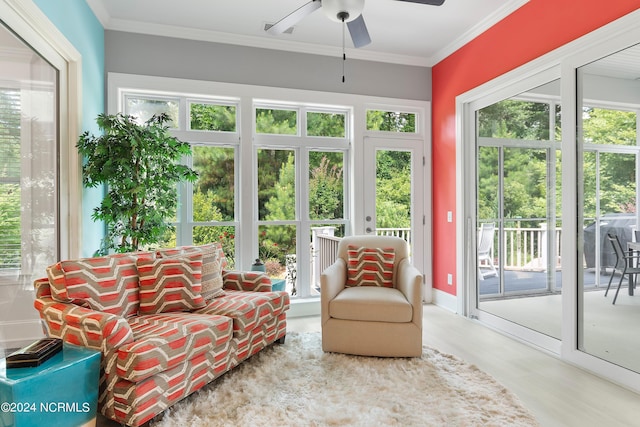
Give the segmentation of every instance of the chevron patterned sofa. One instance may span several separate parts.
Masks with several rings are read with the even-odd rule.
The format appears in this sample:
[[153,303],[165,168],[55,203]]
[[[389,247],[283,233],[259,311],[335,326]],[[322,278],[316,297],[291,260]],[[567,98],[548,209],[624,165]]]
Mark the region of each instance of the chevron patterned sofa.
[[47,335],[61,338],[66,342],[102,351],[99,403],[99,410],[106,417],[130,426],[139,426],[272,343],[283,343],[286,332],[286,311],[289,307],[289,297],[287,292],[271,292],[271,280],[264,273],[228,271],[220,243],[201,246],[189,246],[149,252],[122,254],[59,262],[47,268],[47,277],[35,281],[36,294],[35,307],[40,313]]

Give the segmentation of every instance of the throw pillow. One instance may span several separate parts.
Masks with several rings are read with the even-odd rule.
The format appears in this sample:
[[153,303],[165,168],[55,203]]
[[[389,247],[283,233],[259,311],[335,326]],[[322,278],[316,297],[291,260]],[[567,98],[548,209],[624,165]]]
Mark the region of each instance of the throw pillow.
[[202,253],[202,277],[201,281],[202,287],[201,293],[203,297],[207,302],[214,298],[226,295],[223,289],[223,280],[222,275],[223,263],[221,257],[222,252],[220,243],[214,243],[205,245],[191,247],[183,249],[185,253]]
[[205,302],[201,294],[202,260],[202,253],[194,253],[186,255],[154,259],[138,259],[137,264],[140,280],[140,306],[139,311],[140,315],[182,311],[191,311],[204,307]]
[[347,280],[345,286],[349,287],[358,286],[368,286],[393,287],[393,269],[395,258],[395,252],[393,248],[367,248],[348,245]]
[[[63,261],[58,264],[64,276],[64,292],[57,289],[56,296],[64,301],[84,306],[99,311],[126,317],[137,314],[139,298],[138,293],[138,275],[135,265],[135,259],[128,256],[107,256],[83,259]],[[54,273],[53,268],[49,273]]]

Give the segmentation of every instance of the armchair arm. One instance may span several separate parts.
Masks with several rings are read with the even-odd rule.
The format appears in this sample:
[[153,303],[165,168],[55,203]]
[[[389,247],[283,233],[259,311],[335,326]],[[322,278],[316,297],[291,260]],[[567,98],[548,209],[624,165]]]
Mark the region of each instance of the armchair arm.
[[223,288],[226,289],[244,291],[267,292],[272,291],[271,280],[266,274],[260,272],[222,271],[223,284]]
[[133,341],[133,333],[125,318],[112,314],[93,310],[70,303],[58,302],[49,297],[41,296],[35,300],[34,306],[39,312],[41,317],[46,324],[50,336],[60,338],[69,343],[100,351],[104,354],[113,349]]
[[321,320],[323,325],[329,318],[329,302],[336,297],[339,292],[344,289],[347,277],[347,268],[346,263],[342,258],[338,258],[334,263],[323,271],[320,276],[321,290]]
[[412,321],[418,325],[422,325],[422,313],[423,309],[422,302],[422,276],[417,268],[410,263],[408,259],[404,259],[398,264],[397,275],[397,281],[396,285],[398,290],[400,290],[411,304],[413,308],[413,317]]

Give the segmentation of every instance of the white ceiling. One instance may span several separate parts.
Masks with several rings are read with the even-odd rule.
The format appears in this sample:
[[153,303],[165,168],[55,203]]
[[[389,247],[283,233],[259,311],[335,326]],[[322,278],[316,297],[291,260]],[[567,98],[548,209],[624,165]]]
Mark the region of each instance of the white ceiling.
[[[342,24],[331,21],[319,10],[304,18],[294,29],[293,33],[271,36],[264,31],[265,23],[274,23],[310,0],[86,0],[105,29],[160,35],[325,55],[340,55],[342,50]],[[366,0],[363,13],[372,43],[360,49],[353,48],[347,30],[346,35],[347,56],[351,58],[423,66],[432,66],[497,22],[530,0],[448,0],[440,7],[393,0]]]

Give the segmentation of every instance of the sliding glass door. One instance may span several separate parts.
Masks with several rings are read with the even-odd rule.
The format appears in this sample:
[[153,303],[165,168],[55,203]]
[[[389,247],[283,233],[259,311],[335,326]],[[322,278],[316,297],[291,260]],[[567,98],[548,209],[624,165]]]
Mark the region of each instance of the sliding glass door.
[[585,36],[590,42],[558,59],[541,59],[535,63],[535,70],[527,64],[512,75],[502,77],[459,97],[458,110],[464,118],[458,172],[464,179],[459,198],[463,207],[464,224],[458,227],[460,255],[466,291],[464,303],[459,306],[468,316],[524,341],[557,354],[560,358],[632,389],[639,390],[640,366],[640,339],[635,331],[640,319],[640,290],[636,285],[640,277],[640,135],[640,31],[635,20],[627,20],[604,38]]
[[[630,244],[638,241],[638,190],[640,155],[640,141],[637,130],[640,114],[640,83],[637,79],[640,74],[640,45],[636,45],[581,67],[577,70],[578,113],[577,117],[579,165],[579,208],[582,222],[583,260],[580,267],[578,296],[579,300],[579,349],[585,353],[640,373],[640,338],[635,327],[640,321],[640,298],[628,275],[622,275],[625,261],[618,259],[613,247],[616,240],[626,254]],[[636,258],[629,261],[630,267],[638,266]],[[606,292],[609,282],[612,288]],[[616,288],[621,284],[619,294]]]
[[42,332],[37,314],[33,309],[33,280],[43,274],[46,267],[58,259],[60,251],[59,212],[58,129],[58,71],[20,38],[0,23],[0,47],[3,53],[0,63],[0,347],[10,347],[24,339],[40,336]]
[[559,264],[561,255],[559,242],[561,231],[559,196],[561,172],[559,86],[558,81],[553,81],[476,109],[475,204],[475,272],[476,282],[474,312],[480,317],[493,317],[495,321],[510,322],[557,340],[561,340],[561,297],[562,285]]

